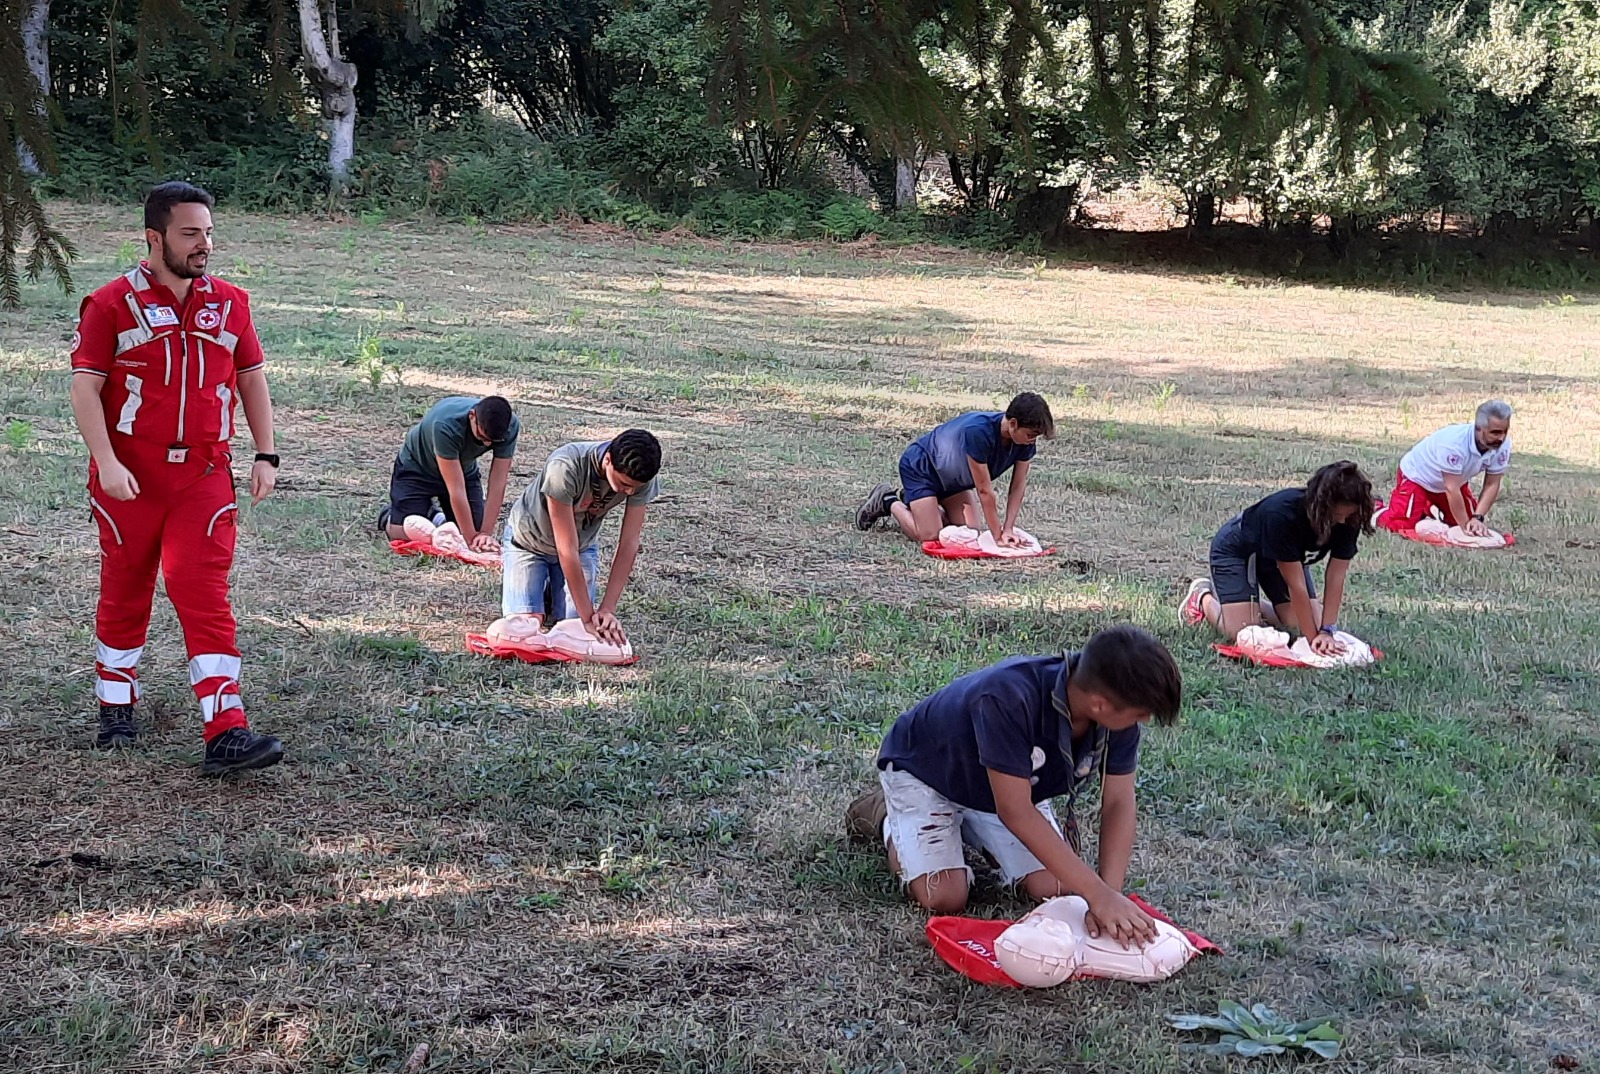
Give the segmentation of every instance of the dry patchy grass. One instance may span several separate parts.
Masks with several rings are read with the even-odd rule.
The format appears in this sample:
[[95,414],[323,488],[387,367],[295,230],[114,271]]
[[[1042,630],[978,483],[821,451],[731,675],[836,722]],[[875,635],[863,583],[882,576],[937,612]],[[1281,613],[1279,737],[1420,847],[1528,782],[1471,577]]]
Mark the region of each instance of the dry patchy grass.
[[[658,244],[615,235],[224,217],[216,268],[251,289],[271,359],[286,466],[277,497],[245,515],[235,587],[255,720],[288,740],[290,764],[221,786],[195,779],[198,737],[172,614],[159,607],[147,669],[149,745],[117,757],[89,749],[95,554],[63,372],[73,303],[38,289],[25,312],[0,316],[0,565],[5,568],[4,853],[0,857],[0,1068],[37,1071],[388,1070],[427,1039],[436,1071],[1010,1071],[1223,1069],[1181,1052],[1159,1016],[1234,998],[1338,1017],[1351,1043],[1329,1070],[1542,1071],[1559,1052],[1598,1070],[1600,807],[1597,646],[1600,307],[1488,294],[1450,300],[989,260],[916,250]],[[1141,775],[1141,840],[1133,872],[1150,898],[1230,949],[1151,989],[1092,983],[1027,995],[974,989],[935,962],[877,858],[842,845],[840,808],[868,777],[878,735],[903,705],[955,674],[1014,651],[1048,651],[1118,619],[1151,625],[1181,654],[1191,699],[1182,728],[1151,735]],[[554,445],[641,423],[663,436],[668,471],[624,617],[648,659],[632,669],[532,669],[466,657],[458,636],[495,615],[497,582],[481,571],[390,557],[371,527],[402,430],[439,394],[492,390],[512,396],[526,423],[518,486]],[[1363,547],[1345,620],[1392,652],[1370,675],[1291,676],[1225,666],[1173,622],[1172,605],[1216,526],[1242,504],[1340,455],[1387,476],[1407,443],[1491,395],[1519,406],[1506,512],[1524,542],[1510,555],[1456,556],[1380,538]],[[960,408],[998,404],[1025,386],[1051,398],[1064,435],[1042,451],[1024,524],[1064,547],[1060,558],[997,569],[936,563],[887,533],[852,530],[853,503],[919,430]],[[110,276],[134,214],[63,206],[88,284]],[[978,911],[1015,914],[1019,904],[988,890]]]

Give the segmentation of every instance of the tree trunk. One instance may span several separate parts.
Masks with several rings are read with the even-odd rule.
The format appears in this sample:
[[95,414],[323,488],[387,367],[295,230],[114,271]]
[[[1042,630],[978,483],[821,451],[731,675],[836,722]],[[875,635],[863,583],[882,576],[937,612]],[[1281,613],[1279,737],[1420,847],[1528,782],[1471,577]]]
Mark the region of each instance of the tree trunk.
[[[37,81],[41,90],[35,112],[43,117],[46,110],[45,103],[52,91],[47,33],[50,0],[27,0],[22,23],[22,36],[24,53],[29,70]],[[41,168],[31,148],[19,140],[18,145],[19,162],[25,173],[34,176],[41,175]]]
[[336,0],[298,0],[302,47],[308,79],[319,94],[329,142],[328,161],[335,192],[341,192],[348,186],[350,162],[353,156],[356,113],[356,67],[343,59],[340,50]]
[[895,210],[915,209],[917,205],[917,169],[913,161],[905,157],[898,157],[895,163],[895,201],[894,206]]
[[1203,233],[1210,233],[1216,221],[1217,213],[1216,194],[1208,190],[1195,195],[1191,200],[1190,223],[1193,230]]

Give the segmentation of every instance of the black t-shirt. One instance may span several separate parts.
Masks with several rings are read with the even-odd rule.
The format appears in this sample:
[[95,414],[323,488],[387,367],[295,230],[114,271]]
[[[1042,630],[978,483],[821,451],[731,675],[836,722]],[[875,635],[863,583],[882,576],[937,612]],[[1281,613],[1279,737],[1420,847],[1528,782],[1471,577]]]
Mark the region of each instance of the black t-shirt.
[[1136,770],[1141,731],[1138,725],[1114,733],[1094,724],[1080,739],[1071,739],[1070,714],[1065,714],[1065,698],[1058,695],[1065,660],[1076,662],[1076,656],[1016,656],[958,678],[901,715],[888,732],[877,759],[880,768],[892,763],[960,806],[989,813],[997,811],[987,770],[1031,780],[1033,802],[1064,795],[1100,770],[1103,756],[1106,775],[1126,775]]
[[1240,538],[1242,547],[1236,550],[1242,555],[1254,554],[1262,561],[1315,563],[1328,556],[1340,560],[1352,560],[1357,552],[1358,528],[1353,524],[1338,524],[1333,527],[1327,544],[1319,546],[1305,508],[1305,489],[1289,489],[1270,495],[1245,510],[1241,517]]

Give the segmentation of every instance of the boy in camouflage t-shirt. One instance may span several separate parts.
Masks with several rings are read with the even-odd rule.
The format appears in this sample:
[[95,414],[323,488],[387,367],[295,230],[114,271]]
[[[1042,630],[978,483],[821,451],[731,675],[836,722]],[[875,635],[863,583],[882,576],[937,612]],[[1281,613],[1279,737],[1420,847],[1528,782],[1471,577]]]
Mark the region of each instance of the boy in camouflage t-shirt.
[[[633,569],[648,504],[657,497],[661,452],[658,440],[646,430],[630,429],[609,441],[568,443],[554,450],[534,482],[513,505],[505,528],[502,615],[541,614],[547,627],[564,618],[579,618],[591,633],[608,643],[621,645],[627,640],[614,612]],[[603,600],[597,596],[598,538],[605,515],[625,502],[622,528],[608,576]],[[585,584],[574,587],[572,581],[581,576]]]

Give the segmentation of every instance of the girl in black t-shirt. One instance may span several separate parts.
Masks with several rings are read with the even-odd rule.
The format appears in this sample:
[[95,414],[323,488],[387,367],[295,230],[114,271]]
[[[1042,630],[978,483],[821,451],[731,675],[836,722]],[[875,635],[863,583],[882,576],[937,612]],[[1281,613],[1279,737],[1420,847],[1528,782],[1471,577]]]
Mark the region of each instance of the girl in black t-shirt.
[[[1183,606],[1184,621],[1192,625],[1205,620],[1232,642],[1242,628],[1267,622],[1283,630],[1299,629],[1318,655],[1336,656],[1342,648],[1334,638],[1349,565],[1356,554],[1359,534],[1373,534],[1374,503],[1371,483],[1354,462],[1340,461],[1320,468],[1303,489],[1290,489],[1269,495],[1230,520],[1217,532],[1210,549],[1211,576],[1194,581]],[[1325,571],[1326,596],[1320,601],[1308,566],[1325,558],[1329,561]]]

